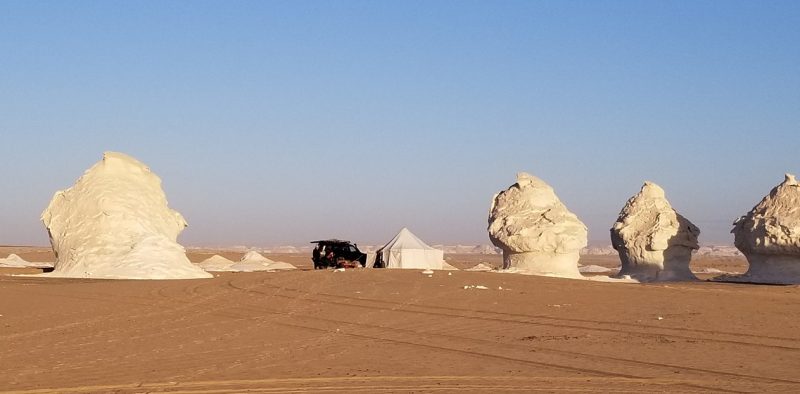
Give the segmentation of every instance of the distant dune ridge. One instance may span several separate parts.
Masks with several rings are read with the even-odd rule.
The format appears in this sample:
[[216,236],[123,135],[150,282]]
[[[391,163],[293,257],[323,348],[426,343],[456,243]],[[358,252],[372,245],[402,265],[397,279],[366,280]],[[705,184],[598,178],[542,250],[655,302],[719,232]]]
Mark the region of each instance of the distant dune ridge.
[[72,188],[56,192],[41,218],[49,233],[52,247],[56,257],[53,271],[44,276],[114,279],[180,279],[207,278],[212,276],[191,263],[185,255],[185,249],[175,241],[178,235],[187,225],[183,217],[177,212],[168,207],[166,197],[161,187],[161,180],[143,164],[130,156],[114,152],[106,152],[101,160],[83,174]]

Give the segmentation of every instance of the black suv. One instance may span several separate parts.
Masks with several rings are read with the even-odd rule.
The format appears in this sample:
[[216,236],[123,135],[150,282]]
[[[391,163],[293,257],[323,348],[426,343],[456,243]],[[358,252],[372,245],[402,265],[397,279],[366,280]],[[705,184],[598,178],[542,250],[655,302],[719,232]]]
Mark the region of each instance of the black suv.
[[312,253],[312,259],[315,269],[323,269],[331,267],[336,268],[354,268],[358,266],[365,267],[367,256],[358,249],[357,245],[347,241],[335,239],[321,240],[310,242],[317,244]]

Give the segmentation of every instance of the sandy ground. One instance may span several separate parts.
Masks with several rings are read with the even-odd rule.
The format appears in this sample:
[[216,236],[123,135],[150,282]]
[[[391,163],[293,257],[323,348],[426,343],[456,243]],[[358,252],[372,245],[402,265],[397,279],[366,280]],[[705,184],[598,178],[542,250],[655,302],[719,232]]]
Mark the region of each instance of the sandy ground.
[[[437,272],[430,278],[415,270],[300,271],[268,273],[224,273],[212,279],[176,281],[113,281],[19,277],[0,274],[0,390],[7,392],[171,392],[194,393],[235,392],[522,392],[542,391],[657,392],[800,392],[800,287],[717,283],[617,284],[482,272]],[[727,270],[746,270],[746,263],[739,258],[703,259],[693,264]],[[500,256],[456,255],[447,257],[455,266],[468,267],[478,263],[499,264]],[[0,247],[0,258],[13,251],[27,260],[47,260],[44,250]],[[309,269],[308,255],[267,255]],[[584,264],[619,266],[614,257],[586,257]],[[196,251],[189,255],[193,262],[210,256]],[[242,254],[232,253],[225,256],[236,260]],[[463,288],[479,284],[489,289]]]

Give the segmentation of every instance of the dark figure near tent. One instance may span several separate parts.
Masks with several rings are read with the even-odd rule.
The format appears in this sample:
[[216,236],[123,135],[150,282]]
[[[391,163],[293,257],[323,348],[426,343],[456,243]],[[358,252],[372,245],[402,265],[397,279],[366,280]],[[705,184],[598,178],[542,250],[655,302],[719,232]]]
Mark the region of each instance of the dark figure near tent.
[[376,258],[374,263],[373,264],[373,268],[385,268],[385,263],[383,259],[383,255],[380,251],[376,254]]
[[366,264],[366,255],[359,250],[356,245],[346,241],[334,239],[322,240],[310,242],[317,244],[312,253],[312,259],[315,269],[336,268],[354,268],[358,266],[364,267]]

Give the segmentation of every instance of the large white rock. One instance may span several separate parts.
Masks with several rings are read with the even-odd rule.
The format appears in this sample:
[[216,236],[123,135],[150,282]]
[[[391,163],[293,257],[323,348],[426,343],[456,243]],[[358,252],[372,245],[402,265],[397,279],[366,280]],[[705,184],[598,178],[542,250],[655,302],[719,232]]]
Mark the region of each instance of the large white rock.
[[749,270],[736,280],[769,283],[800,283],[800,185],[793,175],[787,173],[783,182],[777,186],[749,212],[734,222],[733,233],[735,237],[735,245],[746,257],[749,263]]
[[612,245],[619,254],[622,265],[618,277],[628,276],[639,281],[667,281],[696,279],[689,267],[692,251],[698,249],[698,238],[700,231],[696,226],[675,211],[666,198],[664,190],[653,182],[645,182],[639,193],[630,198],[624,206],[610,231]]
[[519,173],[515,184],[494,196],[490,211],[488,233],[493,244],[502,249],[504,257],[504,269],[521,273],[562,277],[581,278],[578,268],[579,251],[587,245],[587,228],[559,199],[552,188],[542,180],[526,173]]
[[159,177],[152,173],[149,168],[132,157],[117,152],[106,152],[102,160],[85,172],[72,188],[57,192],[42,215],[42,220],[48,231],[56,259],[53,272],[42,275],[62,277],[117,279],[175,279],[208,278],[212,276],[191,263],[186,256],[184,248],[176,242],[177,236],[187,225],[183,217],[177,212],[169,208]]

